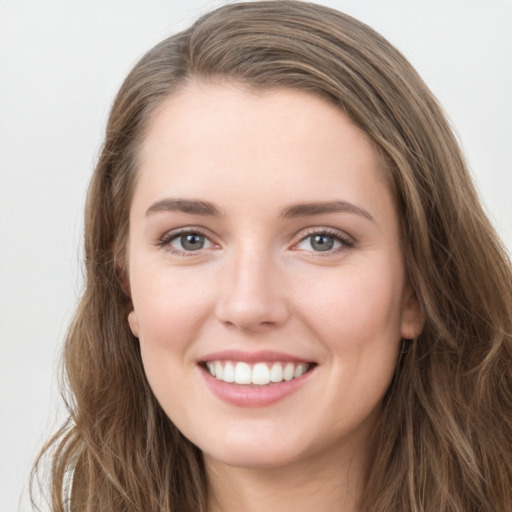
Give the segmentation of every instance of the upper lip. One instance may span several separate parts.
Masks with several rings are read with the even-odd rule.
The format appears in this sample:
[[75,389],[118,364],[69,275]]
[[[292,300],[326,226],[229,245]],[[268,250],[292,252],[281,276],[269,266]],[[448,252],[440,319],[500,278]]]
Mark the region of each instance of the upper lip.
[[253,352],[249,352],[240,350],[225,350],[207,354],[204,357],[200,358],[200,362],[205,362],[221,360],[236,361],[249,363],[262,362],[284,362],[311,363],[313,361],[290,354],[282,352],[266,350],[262,350]]

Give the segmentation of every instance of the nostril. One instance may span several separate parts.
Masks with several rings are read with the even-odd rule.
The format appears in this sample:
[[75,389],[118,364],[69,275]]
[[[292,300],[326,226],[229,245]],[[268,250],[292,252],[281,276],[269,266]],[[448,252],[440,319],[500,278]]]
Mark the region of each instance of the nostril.
[[257,303],[256,299],[252,299],[252,303],[246,302],[245,303],[237,302],[231,298],[219,304],[216,311],[217,317],[226,327],[237,328],[243,331],[251,331],[271,328],[283,324],[288,317],[287,307],[283,304],[271,303]]
[[289,315],[287,302],[278,276],[272,271],[273,263],[270,259],[263,255],[256,256],[252,253],[247,256],[248,251],[245,249],[231,268],[231,274],[226,277],[225,288],[216,305],[216,316],[224,325],[238,328],[245,331],[251,331],[257,329],[267,329],[283,323]]

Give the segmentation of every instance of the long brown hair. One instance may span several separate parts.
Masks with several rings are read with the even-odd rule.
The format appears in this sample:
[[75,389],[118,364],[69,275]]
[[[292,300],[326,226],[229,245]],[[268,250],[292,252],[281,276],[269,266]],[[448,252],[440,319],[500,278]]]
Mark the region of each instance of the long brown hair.
[[[436,100],[406,59],[374,30],[348,16],[325,7],[293,0],[231,4],[203,16],[190,29],[164,40],[145,55],[127,77],[112,107],[102,151],[89,188],[85,217],[85,290],[67,337],[63,355],[70,420],[48,443],[43,453],[51,453],[51,505],[54,512],[65,510],[67,493],[73,511],[197,512],[206,510],[206,479],[199,450],[183,437],[158,405],[145,378],[137,340],[128,329],[127,316],[131,304],[123,286],[123,255],[128,229],[128,213],[137,170],[138,150],[153,112],[163,100],[193,79],[234,81],[255,88],[297,88],[320,96],[340,108],[369,137],[387,165],[387,171],[401,221],[402,243],[407,272],[421,305],[425,321],[420,337],[405,342],[393,383],[384,400],[382,418],[374,436],[371,461],[360,509],[369,512],[504,512],[512,509],[512,272],[509,259],[480,205],[457,142]],[[66,476],[72,476],[67,492]]]

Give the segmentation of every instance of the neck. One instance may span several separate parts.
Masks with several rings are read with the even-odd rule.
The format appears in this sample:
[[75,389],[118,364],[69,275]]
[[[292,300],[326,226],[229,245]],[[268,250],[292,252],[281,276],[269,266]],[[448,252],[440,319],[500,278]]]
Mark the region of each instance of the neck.
[[205,464],[208,477],[208,512],[262,512],[279,512],[291,510],[295,512],[357,512],[357,505],[363,484],[364,464],[360,457],[353,456],[341,457],[337,450],[312,460],[303,460],[299,463],[292,463],[276,468],[242,468],[230,466],[211,459],[205,456]]

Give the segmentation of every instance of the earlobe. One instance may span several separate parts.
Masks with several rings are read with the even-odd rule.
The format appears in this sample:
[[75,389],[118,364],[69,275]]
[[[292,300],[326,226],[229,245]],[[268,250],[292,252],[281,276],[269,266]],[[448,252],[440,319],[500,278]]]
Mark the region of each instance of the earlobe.
[[402,313],[401,334],[402,339],[414,339],[418,337],[422,330],[424,322],[424,319],[420,304],[416,294],[414,290],[411,286],[404,300]]
[[[113,251],[115,266],[117,270],[120,286],[127,297],[131,299],[130,283],[128,277],[127,267],[124,252],[120,250],[119,244],[115,244]],[[137,317],[133,308],[127,316],[129,326],[132,333],[135,337],[139,338],[139,329]]]
[[133,309],[128,315],[128,322],[133,335],[138,338],[139,336],[139,327],[138,322],[135,311]]

